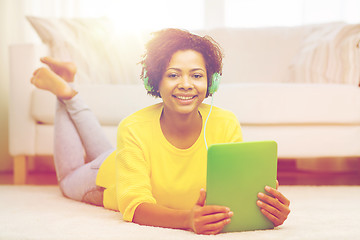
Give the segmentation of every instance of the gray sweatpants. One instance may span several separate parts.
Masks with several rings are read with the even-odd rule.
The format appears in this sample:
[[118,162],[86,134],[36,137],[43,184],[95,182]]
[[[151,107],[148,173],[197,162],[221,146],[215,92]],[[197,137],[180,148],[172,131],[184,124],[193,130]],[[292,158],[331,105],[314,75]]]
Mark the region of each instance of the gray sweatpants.
[[103,189],[95,184],[98,170],[102,163],[110,154],[114,149],[106,137],[98,121],[87,105],[82,101],[80,97],[77,95],[70,100],[57,100],[57,104],[54,127],[54,157],[56,173],[60,188],[64,196],[76,200],[100,206],[103,206]]

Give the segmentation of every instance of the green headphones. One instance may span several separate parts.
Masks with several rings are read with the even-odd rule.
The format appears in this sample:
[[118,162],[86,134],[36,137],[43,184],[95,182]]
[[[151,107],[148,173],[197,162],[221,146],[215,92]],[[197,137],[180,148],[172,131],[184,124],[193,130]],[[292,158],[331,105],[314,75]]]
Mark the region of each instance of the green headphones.
[[220,73],[216,72],[212,75],[212,77],[211,84],[208,90],[209,95],[210,94],[213,94],[218,90],[220,82],[221,77]]
[[[213,94],[218,90],[220,82],[221,77],[220,73],[216,72],[212,75],[211,80],[211,84],[209,88],[208,87],[208,92],[209,94]],[[151,92],[155,89],[150,85],[149,81],[149,77],[147,76],[146,75],[146,71],[144,68],[143,78],[143,82],[146,90],[150,92]]]
[[152,92],[153,91],[153,87],[150,85],[149,81],[149,77],[147,76],[147,72],[144,67],[143,77],[143,81],[145,88],[148,92]]

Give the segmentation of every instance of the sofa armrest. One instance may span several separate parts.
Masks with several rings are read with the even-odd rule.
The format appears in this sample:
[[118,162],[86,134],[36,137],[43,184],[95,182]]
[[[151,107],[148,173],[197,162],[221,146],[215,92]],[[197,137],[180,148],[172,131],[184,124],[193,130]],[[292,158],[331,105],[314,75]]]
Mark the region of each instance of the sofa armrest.
[[28,44],[14,44],[9,47],[10,84],[9,82],[10,89],[9,110],[9,151],[11,156],[26,155],[34,155],[35,151],[35,138],[36,130],[35,125],[36,123],[31,116],[30,112],[31,106],[31,93],[34,87],[30,83],[30,79],[35,69],[42,65],[39,60],[39,58],[47,54],[48,50],[46,46],[42,45]]

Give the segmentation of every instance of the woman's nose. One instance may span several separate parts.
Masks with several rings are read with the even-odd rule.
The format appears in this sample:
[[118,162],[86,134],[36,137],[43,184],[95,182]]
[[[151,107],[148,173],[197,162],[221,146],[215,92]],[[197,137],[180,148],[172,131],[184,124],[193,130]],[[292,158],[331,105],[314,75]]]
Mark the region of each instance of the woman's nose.
[[179,87],[182,88],[187,89],[192,88],[193,84],[192,80],[190,76],[183,76],[180,80],[180,82]]

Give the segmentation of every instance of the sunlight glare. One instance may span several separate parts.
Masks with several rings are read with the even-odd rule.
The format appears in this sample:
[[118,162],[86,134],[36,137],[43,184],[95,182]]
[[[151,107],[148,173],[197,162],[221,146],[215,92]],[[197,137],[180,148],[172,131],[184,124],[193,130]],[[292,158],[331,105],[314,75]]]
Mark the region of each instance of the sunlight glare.
[[129,1],[112,1],[111,5],[108,9],[106,16],[110,18],[114,23],[115,27],[118,32],[132,32],[155,31],[163,28],[174,27],[188,29],[198,29],[202,27],[204,19],[203,0],[182,0],[181,2],[170,0],[155,0],[151,1],[145,0],[133,0]]

